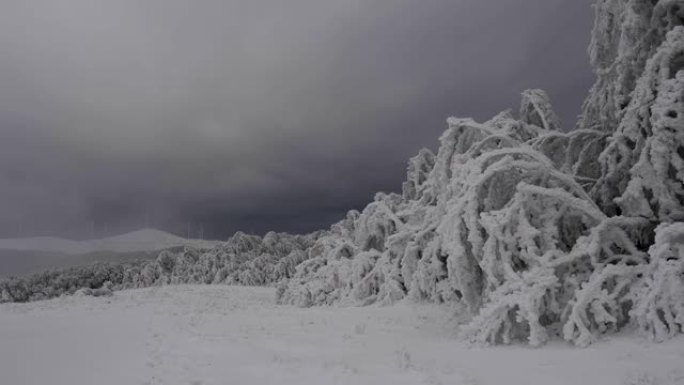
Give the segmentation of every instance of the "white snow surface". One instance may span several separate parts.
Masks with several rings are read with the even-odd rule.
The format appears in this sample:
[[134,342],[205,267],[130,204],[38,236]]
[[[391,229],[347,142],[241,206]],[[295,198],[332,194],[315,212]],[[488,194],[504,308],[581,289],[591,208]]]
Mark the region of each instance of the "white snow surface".
[[181,285],[122,291],[111,297],[74,296],[22,304],[8,303],[0,305],[0,383],[13,385],[44,384],[58,385],[157,384],[211,385],[216,384],[381,384],[556,385],[596,384],[609,385],[657,385],[684,384],[684,335],[655,345],[631,334],[612,335],[600,343],[581,349],[560,341],[551,341],[542,350],[523,345],[476,347],[457,339],[452,310],[448,306],[402,302],[392,306],[298,308],[275,304],[273,288]]
[[147,228],[123,234],[101,239],[80,241],[76,241],[62,238],[46,236],[9,239],[0,239],[0,249],[27,251],[35,251],[68,254],[73,255],[107,251],[112,252],[154,251],[179,246],[190,246],[198,248],[210,248],[217,244],[217,241],[212,241],[193,239],[187,239],[156,229]]

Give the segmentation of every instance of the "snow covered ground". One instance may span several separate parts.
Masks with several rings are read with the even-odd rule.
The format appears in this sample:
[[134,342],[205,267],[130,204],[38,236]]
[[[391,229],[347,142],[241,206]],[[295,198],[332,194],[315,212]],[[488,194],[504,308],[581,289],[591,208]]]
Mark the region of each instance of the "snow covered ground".
[[389,307],[321,307],[304,309],[274,304],[274,290],[269,288],[214,286],[171,286],[118,292],[112,297],[65,297],[49,301],[0,305],[0,384],[14,385],[33,384],[68,385],[89,384],[169,384],[200,385],[223,384],[508,384],[556,384],[649,385],[684,384],[684,336],[661,344],[654,344],[633,336],[616,336],[582,350],[558,341],[537,349],[521,345],[487,348],[469,346],[457,339],[451,312],[444,306],[403,303]]

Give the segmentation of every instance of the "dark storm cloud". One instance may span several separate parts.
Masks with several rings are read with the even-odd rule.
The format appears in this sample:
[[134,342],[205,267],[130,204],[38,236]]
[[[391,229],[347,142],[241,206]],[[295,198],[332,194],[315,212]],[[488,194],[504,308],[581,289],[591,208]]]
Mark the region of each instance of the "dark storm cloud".
[[586,52],[592,16],[590,1],[544,0],[377,0],[322,1],[318,0],[144,1],[37,1],[0,0],[0,236],[50,233],[71,236],[88,236],[93,223],[97,232],[126,230],[147,224],[180,233],[203,224],[207,235],[224,238],[237,229],[260,232],[270,229],[301,232],[327,226],[349,209],[362,207],[378,190],[399,191],[407,159],[424,146],[434,147],[448,115],[470,116],[483,121],[504,108],[517,108],[520,92],[526,88],[546,88],[566,126],[571,127],[591,80]]

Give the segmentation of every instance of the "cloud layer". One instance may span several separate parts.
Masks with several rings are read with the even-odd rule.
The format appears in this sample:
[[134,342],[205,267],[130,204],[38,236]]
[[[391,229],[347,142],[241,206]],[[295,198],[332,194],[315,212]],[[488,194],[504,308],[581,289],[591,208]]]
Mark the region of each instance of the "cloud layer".
[[0,219],[0,237],[35,234],[54,234],[78,238],[122,231],[148,225],[184,234],[189,222],[194,236],[202,225],[206,236],[224,239],[236,230],[263,232],[269,230],[303,232],[327,226],[352,208],[361,208],[378,190],[399,191],[406,160],[424,146],[434,147],[448,115],[471,116],[482,121],[504,108],[517,108],[520,92],[526,88],[546,88],[567,127],[572,127],[583,98],[592,81],[586,51],[592,19],[591,1],[537,0],[377,0],[322,1],[318,0],[245,0],[188,2],[179,0],[119,1],[70,0],[66,2],[5,0],[0,18]]

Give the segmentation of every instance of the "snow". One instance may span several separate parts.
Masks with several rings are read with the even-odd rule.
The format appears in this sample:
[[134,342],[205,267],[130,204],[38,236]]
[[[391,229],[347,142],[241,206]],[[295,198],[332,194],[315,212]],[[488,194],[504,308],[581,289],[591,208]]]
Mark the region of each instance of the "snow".
[[[518,118],[505,110],[483,124],[470,119],[449,118],[437,154],[423,149],[409,163],[402,194],[380,193],[360,212],[352,210],[329,230],[300,236],[270,233],[262,237],[240,233],[208,250],[163,251],[155,260],[58,271],[0,282],[0,301],[31,301],[73,292],[77,295],[46,302],[0,305],[0,382],[16,383],[209,384],[217,383],[596,384],[645,385],[684,384],[684,134],[682,102],[684,35],[681,0],[598,0],[590,55],[597,77],[576,130],[564,133],[546,94],[540,90],[524,91]],[[153,229],[84,244],[44,237],[30,242],[78,250],[187,245],[189,241]],[[215,284],[278,285],[274,288],[163,286],[202,282]],[[508,345],[486,348],[468,342]],[[118,291],[111,297],[109,289],[154,288]]]
[[447,306],[401,302],[393,306],[295,308],[275,304],[273,288],[181,285],[116,292],[113,297],[74,296],[22,304],[0,304],[0,377],[3,384],[41,384],[62,385],[97,384],[181,384],[188,385],[237,384],[488,384],[529,385],[540,384],[665,385],[684,384],[684,337],[680,336],[660,344],[648,343],[634,336],[616,335],[582,350],[556,340],[541,349],[518,345],[485,348],[471,346],[459,340],[453,326],[453,310]]
[[160,230],[147,228],[124,234],[106,238],[93,240],[77,241],[54,237],[37,237],[6,239],[0,239],[0,249],[27,251],[35,251],[66,254],[73,255],[107,251],[112,252],[154,251],[179,246],[191,246],[197,248],[210,248],[219,242],[213,241],[190,239],[186,239]]

